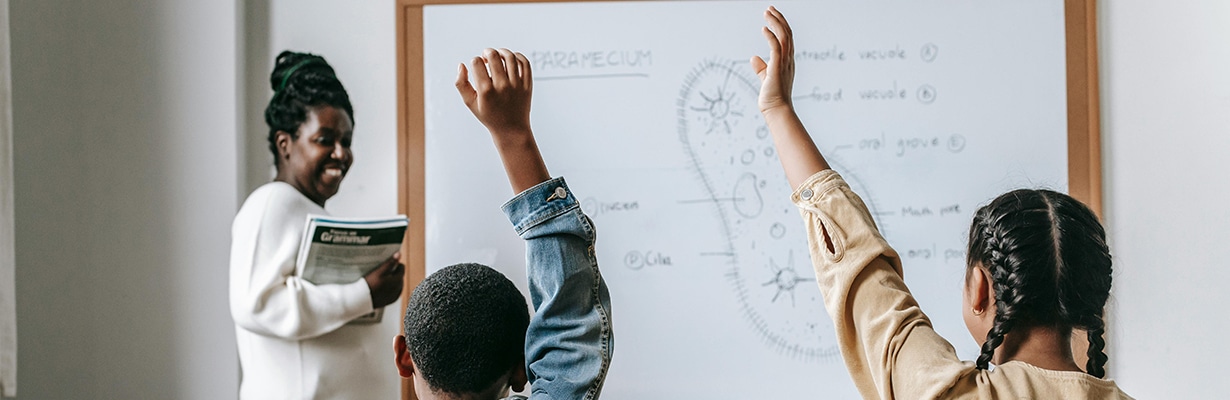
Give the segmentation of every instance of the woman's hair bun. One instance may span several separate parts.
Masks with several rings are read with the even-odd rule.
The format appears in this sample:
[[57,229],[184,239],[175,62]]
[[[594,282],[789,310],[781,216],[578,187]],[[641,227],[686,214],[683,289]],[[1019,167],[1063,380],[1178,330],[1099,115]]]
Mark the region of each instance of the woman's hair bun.
[[276,166],[278,154],[276,144],[278,132],[286,132],[296,138],[299,126],[306,121],[309,109],[316,107],[329,106],[345,111],[354,124],[354,112],[346,90],[335,74],[334,70],[324,58],[314,54],[289,51],[284,51],[276,57],[274,68],[270,76],[270,86],[275,91],[265,111],[265,119],[269,128],[268,137],[269,147],[274,156]]

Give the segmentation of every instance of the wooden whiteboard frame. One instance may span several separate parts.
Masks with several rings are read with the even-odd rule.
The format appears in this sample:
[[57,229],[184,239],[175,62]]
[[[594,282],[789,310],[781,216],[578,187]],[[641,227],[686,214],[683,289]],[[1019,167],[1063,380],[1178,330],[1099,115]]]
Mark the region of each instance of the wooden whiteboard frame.
[[[423,54],[423,5],[600,1],[604,0],[396,0],[396,43],[398,100],[397,171],[399,212],[410,218],[407,236],[414,239],[403,245],[402,258],[406,266],[405,287],[402,298],[401,316],[413,288],[425,278],[425,104]],[[1068,190],[1073,197],[1085,203],[1100,217],[1102,213],[1102,168],[1101,159],[1096,0],[1065,0],[1065,18],[1068,138]],[[1084,364],[1086,342],[1083,334],[1074,334],[1074,352],[1079,366]],[[416,399],[410,379],[402,379],[402,399]]]

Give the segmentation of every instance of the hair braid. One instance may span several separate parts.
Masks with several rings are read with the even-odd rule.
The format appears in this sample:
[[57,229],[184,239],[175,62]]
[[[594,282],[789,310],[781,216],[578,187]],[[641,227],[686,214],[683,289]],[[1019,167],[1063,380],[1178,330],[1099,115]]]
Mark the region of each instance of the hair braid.
[[1020,276],[1016,271],[1019,266],[1009,254],[1013,250],[1001,229],[985,220],[982,226],[982,242],[987,250],[985,263],[991,276],[996,300],[996,313],[993,326],[989,331],[976,364],[978,369],[987,369],[996,349],[1002,344],[1004,337],[1018,322],[1017,316],[1018,306],[1024,298],[1018,289],[1021,287]]
[[1105,365],[1108,359],[1104,351],[1105,343],[1103,336],[1104,332],[1104,327],[1099,317],[1096,325],[1091,324],[1090,328],[1087,330],[1087,334],[1089,345],[1087,352],[1088,358],[1086,365],[1086,370],[1089,374],[1099,378],[1105,377]]
[[1064,278],[1058,284],[1061,314],[1066,325],[1086,330],[1088,342],[1086,372],[1098,378],[1105,377],[1105,365],[1108,359],[1104,351],[1105,347],[1104,333],[1105,327],[1103,316],[1112,281],[1112,262],[1103,227],[1091,210],[1071,197],[1053,192],[1044,192],[1050,206],[1057,233],[1056,239],[1064,266]]

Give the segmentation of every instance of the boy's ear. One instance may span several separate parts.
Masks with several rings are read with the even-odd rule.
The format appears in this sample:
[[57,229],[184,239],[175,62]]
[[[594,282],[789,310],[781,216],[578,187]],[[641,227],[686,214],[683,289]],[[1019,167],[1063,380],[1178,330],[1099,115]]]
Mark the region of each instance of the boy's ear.
[[528,382],[527,374],[524,362],[521,362],[513,371],[508,383],[515,392],[523,392]]
[[395,361],[400,375],[404,378],[409,378],[413,376],[415,368],[413,360],[409,352],[405,342],[405,337],[402,335],[398,335],[395,339],[394,347],[395,351]]

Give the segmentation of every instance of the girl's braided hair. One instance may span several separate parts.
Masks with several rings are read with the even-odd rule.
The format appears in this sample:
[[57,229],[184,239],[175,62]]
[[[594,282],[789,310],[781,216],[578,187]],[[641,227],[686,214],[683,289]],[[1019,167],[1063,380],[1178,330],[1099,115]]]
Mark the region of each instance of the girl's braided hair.
[[1112,278],[1112,264],[1103,227],[1090,209],[1070,196],[1047,190],[1017,190],[1002,195],[976,212],[969,234],[968,268],[982,267],[988,271],[995,295],[995,318],[976,364],[979,369],[986,369],[996,349],[1003,341],[1005,335],[1015,328],[1033,326],[1052,326],[1066,329],[1079,328],[1087,331],[1089,343],[1087,373],[1100,378],[1105,375],[1104,330],[1103,310],[1109,296]]

